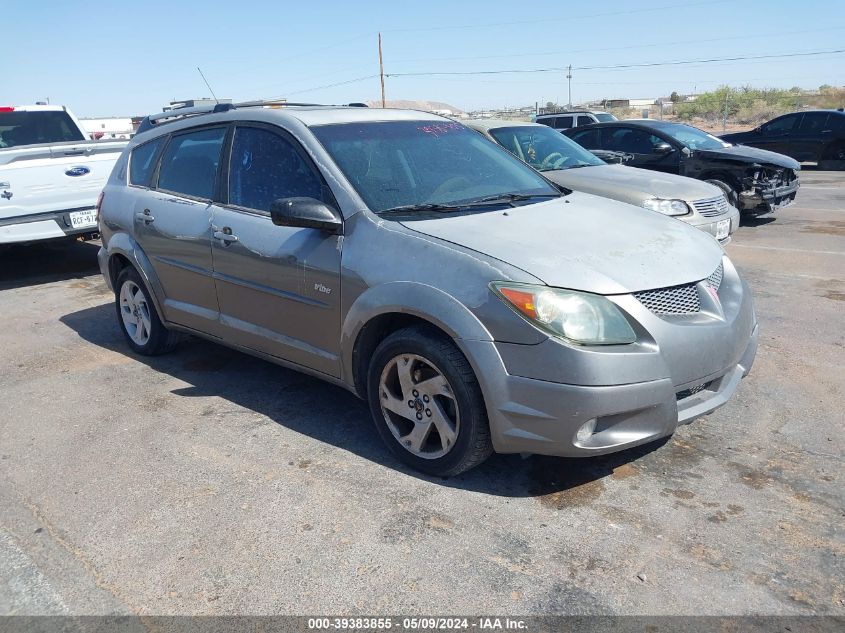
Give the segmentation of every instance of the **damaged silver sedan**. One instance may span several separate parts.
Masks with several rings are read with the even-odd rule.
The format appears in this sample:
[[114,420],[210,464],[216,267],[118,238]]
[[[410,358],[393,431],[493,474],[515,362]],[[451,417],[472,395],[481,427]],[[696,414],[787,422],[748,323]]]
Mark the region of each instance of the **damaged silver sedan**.
[[265,107],[250,104],[173,116],[134,138],[117,164],[100,201],[101,271],[115,294],[116,322],[134,353],[159,354],[175,348],[179,333],[195,334],[341,385],[368,401],[378,431],[397,459],[433,475],[452,476],[478,465],[494,451],[576,456],[598,455],[650,442],[726,403],[750,369],[756,352],[757,324],[749,289],[718,243],[698,229],[648,210],[582,193],[565,193],[505,150],[462,125],[428,113],[379,109],[324,107]]

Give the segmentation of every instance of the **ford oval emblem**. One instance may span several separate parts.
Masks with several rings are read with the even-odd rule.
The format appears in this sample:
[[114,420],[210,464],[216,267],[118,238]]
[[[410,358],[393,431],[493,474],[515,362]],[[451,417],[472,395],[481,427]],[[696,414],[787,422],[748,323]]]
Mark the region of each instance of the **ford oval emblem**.
[[75,166],[65,171],[66,176],[75,177],[83,176],[90,173],[90,168],[83,166]]

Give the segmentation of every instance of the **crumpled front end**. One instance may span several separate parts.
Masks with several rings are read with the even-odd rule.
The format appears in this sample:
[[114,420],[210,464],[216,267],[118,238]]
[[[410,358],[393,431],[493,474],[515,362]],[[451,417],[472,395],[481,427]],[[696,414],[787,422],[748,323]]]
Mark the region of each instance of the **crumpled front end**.
[[772,166],[757,166],[748,170],[742,182],[743,189],[739,194],[741,210],[758,215],[767,214],[788,206],[794,203],[800,184],[797,172],[791,168]]

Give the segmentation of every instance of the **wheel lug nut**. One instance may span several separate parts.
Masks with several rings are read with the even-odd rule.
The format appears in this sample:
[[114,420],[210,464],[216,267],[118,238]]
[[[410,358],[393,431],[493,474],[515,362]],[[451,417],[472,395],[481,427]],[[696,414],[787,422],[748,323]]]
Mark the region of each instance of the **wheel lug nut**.
[[414,397],[418,397],[419,396],[419,392],[417,390],[413,390],[412,393]]
[[422,413],[417,412],[416,416],[418,420],[422,420],[423,416]]
[[423,397],[423,401],[427,403],[430,401],[428,400],[430,400],[428,395],[424,395]]
[[431,417],[432,414],[430,409],[426,409],[425,412],[426,416]]
[[409,400],[408,403],[408,405],[410,408],[414,408],[415,404],[413,400]]

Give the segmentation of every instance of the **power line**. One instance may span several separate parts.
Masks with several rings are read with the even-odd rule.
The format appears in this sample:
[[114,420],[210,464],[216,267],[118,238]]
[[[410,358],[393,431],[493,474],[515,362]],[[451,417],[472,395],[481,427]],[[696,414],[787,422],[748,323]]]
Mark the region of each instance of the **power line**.
[[604,12],[591,14],[574,15],[558,18],[546,18],[527,20],[519,20],[504,22],[476,24],[448,25],[429,27],[404,28],[396,29],[383,29],[383,33],[400,33],[444,31],[478,29],[507,26],[535,24],[553,22],[570,22],[576,20],[636,14],[681,8],[695,7],[704,5],[711,6],[715,4],[726,4],[732,0],[712,0],[704,2],[685,3],[617,11]]
[[741,40],[787,36],[843,30],[845,26],[837,26],[828,28],[793,31],[786,31],[753,35],[744,35],[693,40],[689,39],[678,41],[612,47],[577,49],[562,51],[554,51],[523,53],[515,53],[499,55],[469,56],[426,58],[394,59],[392,63],[411,63],[424,61],[428,62],[437,61],[459,61],[497,59],[523,57],[536,57],[570,55],[581,53],[590,53],[630,50],[678,45],[685,45],[711,43],[724,41]]
[[[666,66],[752,60],[780,58],[802,57],[844,53],[845,49],[834,49],[836,50],[801,52],[764,55],[727,57],[690,60],[674,60],[658,62],[646,62],[626,64],[571,67],[572,70],[603,70]],[[489,70],[481,71],[437,71],[394,73],[385,74],[389,77],[450,76],[462,76],[485,75],[560,72],[568,69],[568,67],[548,67],[550,68]]]
[[339,86],[346,85],[379,77],[379,74],[373,74],[344,81],[310,88],[302,90],[287,93],[284,97],[296,94],[300,94]]

